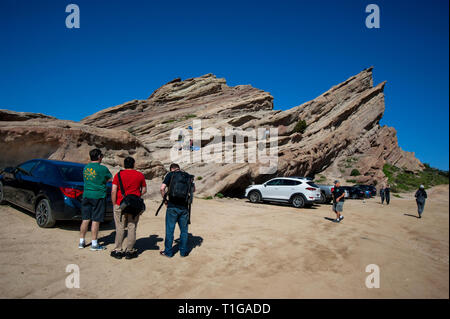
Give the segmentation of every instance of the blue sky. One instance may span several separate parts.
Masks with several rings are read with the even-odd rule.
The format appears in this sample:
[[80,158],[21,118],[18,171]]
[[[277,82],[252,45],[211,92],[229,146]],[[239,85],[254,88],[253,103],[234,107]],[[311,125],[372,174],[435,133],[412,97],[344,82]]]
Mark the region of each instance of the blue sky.
[[[386,111],[381,123],[396,128],[400,146],[407,151],[414,151],[421,161],[446,170],[449,166],[449,35],[448,0],[420,1],[389,0],[295,1],[165,1],[73,0],[69,1],[0,0],[0,107],[16,111],[40,112],[63,119],[78,120],[102,109],[135,99],[145,99],[156,89],[176,77],[188,78],[210,73],[226,78],[228,85],[248,84],[271,93],[274,97],[275,109],[288,109],[312,99],[351,76],[370,66],[374,66],[374,83],[387,81],[385,92]],[[71,3],[78,4],[81,15],[81,29],[67,29],[65,7]],[[377,4],[381,10],[380,29],[367,29],[365,7],[371,3]]]

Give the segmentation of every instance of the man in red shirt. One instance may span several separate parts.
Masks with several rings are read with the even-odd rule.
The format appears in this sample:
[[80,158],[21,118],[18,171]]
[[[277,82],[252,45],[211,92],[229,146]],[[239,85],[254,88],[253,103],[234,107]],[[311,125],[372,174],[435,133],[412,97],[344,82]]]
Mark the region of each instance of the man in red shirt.
[[[137,251],[134,247],[136,240],[136,230],[139,219],[139,215],[134,216],[130,214],[124,214],[122,217],[120,206],[123,196],[120,186],[118,175],[116,174],[113,179],[111,197],[114,209],[114,217],[116,228],[115,247],[110,256],[120,259],[125,256],[126,260],[137,257]],[[124,166],[125,170],[120,171],[120,175],[126,196],[132,194],[140,197],[146,193],[147,187],[144,175],[134,169],[135,160],[131,157],[127,157],[124,161]],[[125,251],[122,250],[122,246],[124,239],[125,228],[128,228],[127,242]]]

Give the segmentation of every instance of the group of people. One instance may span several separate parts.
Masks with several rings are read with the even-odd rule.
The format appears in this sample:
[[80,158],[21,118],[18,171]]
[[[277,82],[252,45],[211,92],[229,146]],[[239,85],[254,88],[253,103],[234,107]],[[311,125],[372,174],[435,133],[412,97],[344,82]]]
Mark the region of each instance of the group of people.
[[[332,192],[333,203],[332,208],[333,211],[336,215],[336,219],[333,220],[333,222],[337,223],[341,222],[344,218],[343,213],[343,207],[345,199],[345,191],[340,185],[340,183],[337,179],[334,183],[334,188]],[[416,191],[415,196],[418,209],[418,218],[422,218],[423,213],[427,196],[424,185],[420,185],[419,189]],[[384,205],[385,199],[388,206],[390,202],[390,187],[388,183],[386,186],[382,186],[380,190],[381,204]]]
[[[144,175],[134,169],[135,161],[132,157],[124,158],[124,168],[113,177],[107,167],[101,164],[103,157],[101,150],[95,148],[89,152],[90,163],[86,165],[83,171],[84,189],[81,207],[82,219],[80,230],[79,249],[87,247],[85,238],[90,222],[92,239],[90,250],[97,251],[107,249],[98,243],[99,224],[103,222],[106,208],[107,188],[106,184],[112,180],[111,200],[113,205],[114,220],[116,232],[114,249],[111,253],[112,257],[119,259],[123,258],[128,259],[136,258],[139,252],[134,248],[136,241],[136,230],[142,211],[136,214],[122,212],[121,204],[126,196],[135,196],[140,198],[148,191]],[[189,218],[188,201],[180,200],[166,195],[170,188],[173,177],[180,169],[178,164],[173,163],[160,188],[161,195],[165,200],[165,205],[167,206],[166,219],[165,249],[159,252],[163,256],[170,257],[174,256],[173,246],[175,224],[179,223],[180,231],[180,254],[183,258],[188,255],[188,226]],[[127,240],[124,246],[125,229],[127,229]]]

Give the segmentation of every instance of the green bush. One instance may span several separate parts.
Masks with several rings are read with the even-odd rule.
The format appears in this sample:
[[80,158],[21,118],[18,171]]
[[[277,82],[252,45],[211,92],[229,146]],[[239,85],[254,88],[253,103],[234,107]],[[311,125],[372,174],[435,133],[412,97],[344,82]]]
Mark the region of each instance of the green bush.
[[198,176],[197,179],[198,180],[202,180],[202,176]]
[[423,171],[415,172],[406,171],[406,170],[386,163],[383,167],[383,172],[388,179],[388,183],[392,186],[391,187],[392,192],[409,191],[417,189],[419,185],[423,184],[427,188],[437,185],[444,184],[449,184],[449,178],[448,171],[443,171],[432,167],[428,164],[424,164],[425,168]]
[[352,170],[350,175],[353,176],[357,176],[361,175],[358,169],[354,169]]
[[215,197],[222,198],[225,196],[223,194],[219,192],[219,193],[216,194]]
[[303,134],[307,127],[306,121],[304,120],[299,120],[295,126],[293,130],[294,133],[299,133]]
[[208,196],[203,198],[206,200],[210,200],[214,198],[212,196]]

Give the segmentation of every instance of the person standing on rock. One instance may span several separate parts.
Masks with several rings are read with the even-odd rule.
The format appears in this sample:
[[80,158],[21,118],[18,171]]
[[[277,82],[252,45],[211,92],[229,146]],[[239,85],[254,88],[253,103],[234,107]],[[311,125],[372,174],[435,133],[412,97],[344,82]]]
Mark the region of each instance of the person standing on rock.
[[385,189],[383,185],[380,190],[380,192],[381,204],[384,205],[385,195]]
[[387,205],[389,205],[390,201],[390,187],[388,183],[387,185],[384,189],[384,195],[386,202]]
[[91,232],[92,238],[92,242],[90,250],[96,251],[105,249],[105,247],[99,245],[97,240],[100,222],[103,222],[106,206],[106,198],[107,192],[106,183],[112,179],[112,175],[106,166],[101,165],[103,157],[102,151],[98,149],[94,149],[89,152],[91,162],[85,166],[83,171],[84,185],[83,198],[81,206],[82,216],[82,223],[80,229],[80,237],[79,248],[85,248],[85,236],[88,230],[90,221],[92,220]]
[[[122,193],[122,186],[126,196],[131,195],[142,197],[147,191],[147,187],[144,175],[134,169],[135,161],[131,156],[124,159],[124,169],[114,176],[112,184],[111,198],[114,209],[114,219],[116,228],[115,247],[111,254],[112,257],[119,259],[123,258],[128,259],[137,258],[138,252],[134,247],[136,240],[136,230],[139,219],[141,213],[136,215],[130,214],[122,214],[120,205],[124,197]],[[124,252],[122,249],[122,245],[124,240],[125,228],[128,230],[126,248]]]
[[173,251],[172,246],[174,238],[174,233],[175,225],[178,223],[180,230],[180,256],[185,258],[188,254],[188,249],[187,245],[188,237],[189,211],[189,199],[195,190],[195,186],[193,182],[193,176],[185,172],[181,171],[178,164],[174,163],[170,165],[170,172],[166,175],[160,188],[161,195],[165,200],[167,192],[168,197],[165,223],[166,227],[165,242],[165,249],[159,253],[167,257],[173,257]]
[[420,185],[419,189],[416,191],[415,196],[418,209],[418,214],[420,219],[423,213],[425,204],[425,203],[427,196],[427,194],[425,190],[423,185]]
[[345,191],[341,186],[340,188],[340,183],[337,179],[334,183],[334,188],[332,194],[333,200],[333,204],[332,208],[333,210],[336,214],[336,219],[332,221],[337,223],[343,220],[345,218],[342,214],[343,210],[343,206],[345,198]]

